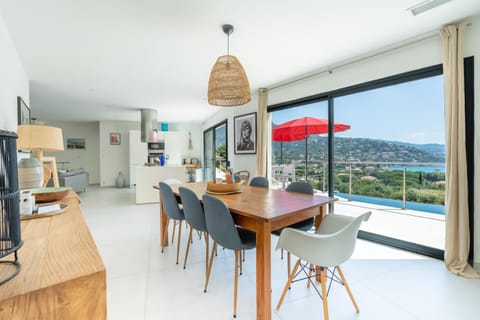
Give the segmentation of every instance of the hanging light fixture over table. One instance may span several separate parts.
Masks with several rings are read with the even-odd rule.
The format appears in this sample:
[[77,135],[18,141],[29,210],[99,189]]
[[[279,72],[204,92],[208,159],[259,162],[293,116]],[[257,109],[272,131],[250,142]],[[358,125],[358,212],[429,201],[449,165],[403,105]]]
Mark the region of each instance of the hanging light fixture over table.
[[208,87],[208,103],[212,105],[229,107],[242,105],[248,103],[251,99],[251,93],[248,79],[244,70],[238,59],[234,56],[229,54],[229,37],[233,30],[233,25],[226,24],[221,27],[226,35],[227,33],[227,55],[220,56],[213,67],[210,75]]

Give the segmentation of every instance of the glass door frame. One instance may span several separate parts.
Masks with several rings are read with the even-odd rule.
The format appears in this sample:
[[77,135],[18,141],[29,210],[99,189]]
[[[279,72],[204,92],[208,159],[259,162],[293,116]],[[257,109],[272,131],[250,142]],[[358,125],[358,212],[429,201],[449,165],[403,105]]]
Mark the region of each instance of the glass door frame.
[[[226,156],[226,161],[228,161],[228,119],[225,119],[208,128],[203,131],[203,142],[204,150],[203,154],[204,172],[203,177],[204,175],[204,180],[216,179],[216,151],[217,147],[216,142],[216,131],[219,127],[225,126],[225,134]],[[209,132],[213,133],[212,134],[212,146],[213,150],[207,150],[208,145],[206,142],[207,137],[206,137]],[[207,155],[213,152],[214,157],[210,162],[207,158]],[[208,167],[212,169],[212,177],[207,176],[207,171]]]

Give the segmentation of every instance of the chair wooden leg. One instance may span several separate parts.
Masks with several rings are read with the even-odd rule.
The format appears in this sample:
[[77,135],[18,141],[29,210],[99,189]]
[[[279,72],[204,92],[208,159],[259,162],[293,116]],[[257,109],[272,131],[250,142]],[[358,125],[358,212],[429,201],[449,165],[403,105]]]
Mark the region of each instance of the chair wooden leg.
[[345,278],[343,273],[340,267],[339,266],[335,267],[337,268],[339,275],[344,285],[351,300],[357,313],[361,312],[360,311],[358,306],[348,285]]
[[[170,219],[167,215],[166,220],[167,218],[166,225],[167,226],[166,229],[168,233],[168,225],[170,221]],[[161,249],[161,253],[164,253],[164,248],[166,247],[162,246]],[[168,236],[166,237],[167,239],[167,243],[168,241]],[[162,236],[163,238],[163,235]]]
[[207,290],[208,284],[211,271],[213,263],[213,259],[216,253],[217,247],[216,243],[214,242],[212,250],[209,261],[208,266],[208,268],[206,280],[204,291],[205,293]]
[[291,283],[294,278],[297,271],[300,265],[301,260],[299,259],[294,266],[293,270],[289,275],[287,282],[283,290],[276,309],[279,310],[282,304],[286,294],[289,288]]
[[192,239],[192,234],[193,228],[190,228],[189,236],[188,238],[186,250],[185,255],[183,269],[186,269],[186,265],[188,258],[188,257],[190,246]]
[[328,308],[327,294],[326,283],[326,268],[321,268],[320,273],[321,282],[322,292],[322,297],[324,313],[324,320],[328,320],[329,319]]
[[240,261],[239,256],[240,251],[236,249],[235,254],[235,267],[234,286],[234,300],[233,313],[233,317],[236,318],[237,302],[238,283],[238,275],[239,259]]
[[[205,278],[206,280],[208,276],[208,272],[209,262],[208,263],[209,256],[209,236],[207,232],[204,232],[205,246],[206,248],[205,253],[206,251],[205,260]],[[205,283],[205,287],[204,291],[206,291],[206,285]]]
[[179,221],[178,236],[177,252],[176,263],[177,265],[179,262],[180,246],[181,235],[181,231],[182,221]]
[[175,234],[177,222],[175,219],[173,222],[172,238],[171,242],[173,243],[174,241]]

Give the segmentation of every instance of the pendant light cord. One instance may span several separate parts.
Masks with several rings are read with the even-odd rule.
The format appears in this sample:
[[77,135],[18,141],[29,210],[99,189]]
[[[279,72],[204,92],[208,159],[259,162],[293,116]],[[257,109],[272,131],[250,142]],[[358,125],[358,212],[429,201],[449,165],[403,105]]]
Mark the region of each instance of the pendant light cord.
[[229,56],[229,41],[230,33],[227,33],[227,56]]

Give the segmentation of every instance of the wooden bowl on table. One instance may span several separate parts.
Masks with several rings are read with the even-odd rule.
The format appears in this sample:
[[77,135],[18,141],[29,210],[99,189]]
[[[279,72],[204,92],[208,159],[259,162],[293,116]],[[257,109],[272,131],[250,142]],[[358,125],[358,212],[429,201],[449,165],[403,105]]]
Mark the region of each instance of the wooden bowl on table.
[[219,184],[211,182],[208,182],[207,187],[207,193],[221,194],[236,193],[241,192],[241,183],[223,183]]
[[40,203],[53,202],[58,201],[65,197],[69,190],[71,190],[71,187],[49,187],[47,188],[30,189],[33,196],[35,196],[35,201],[36,203]]

